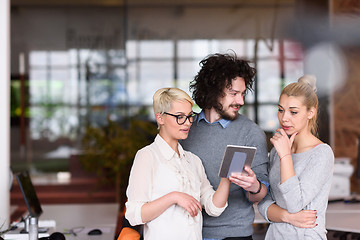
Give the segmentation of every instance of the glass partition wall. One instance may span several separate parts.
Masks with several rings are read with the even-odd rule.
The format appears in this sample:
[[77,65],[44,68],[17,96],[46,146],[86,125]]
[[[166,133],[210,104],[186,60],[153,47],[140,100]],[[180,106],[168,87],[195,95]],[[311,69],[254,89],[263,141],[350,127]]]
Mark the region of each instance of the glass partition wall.
[[[107,124],[108,119],[121,123],[130,117],[141,114],[144,120],[154,121],[152,110],[152,95],[159,87],[176,86],[189,93],[189,84],[200,68],[198,63],[207,55],[219,52],[233,54],[251,61],[257,69],[255,91],[248,94],[245,105],[240,111],[258,123],[264,131],[271,132],[277,128],[277,101],[282,88],[303,74],[303,51],[300,43],[285,37],[275,37],[268,34],[261,37],[250,34],[244,30],[228,34],[226,27],[232,24],[234,16],[223,15],[224,19],[217,27],[217,32],[209,26],[204,26],[202,32],[192,32],[189,26],[183,29],[183,35],[170,31],[176,26],[161,28],[161,31],[146,25],[145,17],[136,18],[147,9],[130,6],[126,9],[122,8],[21,7],[12,9],[12,48],[13,76],[18,76],[18,55],[25,52],[26,66],[25,83],[14,77],[12,81],[12,108],[13,118],[11,130],[11,164],[14,171],[25,169],[41,172],[50,172],[69,171],[69,158],[71,154],[81,153],[84,128],[89,125],[101,127]],[[179,15],[186,20],[189,13],[175,12],[173,8],[159,7],[154,13],[161,10],[166,13],[161,19],[166,19],[168,13],[169,26]],[[25,84],[26,108],[20,109],[20,84]],[[26,124],[24,130],[18,122],[21,111],[25,111]],[[204,7],[201,13],[205,15],[217,9]],[[26,139],[22,146],[19,135],[25,135]],[[282,9],[286,12],[291,11],[291,7]],[[200,112],[199,108],[195,106],[193,111]],[[225,9],[219,9],[219,15]],[[240,23],[238,28],[244,28]]]

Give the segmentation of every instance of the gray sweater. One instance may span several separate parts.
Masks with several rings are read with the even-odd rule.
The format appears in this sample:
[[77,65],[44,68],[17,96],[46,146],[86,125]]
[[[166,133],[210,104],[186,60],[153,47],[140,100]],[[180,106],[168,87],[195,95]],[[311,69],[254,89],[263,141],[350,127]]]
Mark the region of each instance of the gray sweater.
[[[203,163],[208,178],[215,190],[218,187],[220,180],[218,173],[226,145],[232,144],[237,145],[253,146],[257,147],[255,158],[252,165],[252,169],[260,180],[268,182],[267,168],[268,162],[266,141],[264,132],[253,122],[244,116],[240,114],[237,120],[233,120],[225,129],[218,123],[210,124],[203,120],[193,123],[188,138],[181,142],[184,149],[190,151],[200,157]],[[203,238],[219,238],[248,236],[253,234],[252,224],[254,219],[254,215],[253,204],[247,198],[244,190],[235,184],[231,184],[227,209],[218,217],[210,217],[203,210]]]
[[274,239],[278,240],[285,239],[326,239],[325,216],[333,172],[334,157],[333,152],[329,145],[325,144],[320,144],[314,148],[305,152],[292,154],[295,175],[280,185],[280,160],[274,147],[270,153],[269,173],[270,187],[270,194],[261,202],[258,205],[259,212],[269,221],[266,215],[267,209],[272,203],[276,203],[280,207],[287,210],[291,213],[295,213],[301,210],[317,210],[317,216],[316,223],[319,225],[312,229],[306,228],[299,228],[287,223],[271,223],[268,229],[265,239]]

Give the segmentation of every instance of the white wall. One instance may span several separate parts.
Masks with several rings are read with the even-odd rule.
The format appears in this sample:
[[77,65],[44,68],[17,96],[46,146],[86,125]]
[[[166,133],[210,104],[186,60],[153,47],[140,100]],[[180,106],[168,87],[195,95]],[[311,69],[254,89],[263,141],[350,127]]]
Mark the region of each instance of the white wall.
[[10,67],[9,63],[10,57],[10,34],[9,30],[10,22],[9,12],[10,0],[0,1],[0,34],[1,38],[0,45],[0,117],[0,181],[0,227],[2,226],[1,230],[6,229],[9,225],[10,219],[10,203],[9,180],[9,173],[10,165],[9,156],[10,140],[9,136],[10,118],[9,112],[10,102],[10,96],[9,92],[10,88]]

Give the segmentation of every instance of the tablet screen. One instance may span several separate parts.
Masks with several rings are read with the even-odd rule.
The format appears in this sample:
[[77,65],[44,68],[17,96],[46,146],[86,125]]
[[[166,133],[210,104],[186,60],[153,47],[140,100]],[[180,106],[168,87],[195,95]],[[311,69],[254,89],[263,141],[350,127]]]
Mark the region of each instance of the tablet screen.
[[231,174],[233,172],[242,173],[245,165],[250,166],[251,166],[253,159],[255,155],[256,149],[255,147],[243,146],[231,145],[227,145],[222,161],[219,171],[219,177],[228,178]]

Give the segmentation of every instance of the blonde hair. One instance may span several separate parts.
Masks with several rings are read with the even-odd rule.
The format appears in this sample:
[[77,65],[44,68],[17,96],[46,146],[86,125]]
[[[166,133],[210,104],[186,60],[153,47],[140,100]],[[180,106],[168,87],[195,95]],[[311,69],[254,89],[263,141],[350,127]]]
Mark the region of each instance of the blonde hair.
[[193,101],[189,95],[184,91],[178,88],[162,88],[157,90],[153,96],[153,108],[155,116],[158,113],[162,114],[165,112],[170,111],[172,107],[172,103],[175,101],[185,101],[189,102],[192,106],[194,105]]
[[317,123],[318,107],[319,104],[317,95],[316,94],[317,89],[316,86],[316,77],[313,75],[304,75],[298,79],[298,82],[292,83],[286,86],[282,91],[281,95],[285,94],[288,96],[303,97],[303,103],[306,107],[308,111],[309,110],[313,107],[315,108],[315,112],[314,117],[309,120],[309,125],[311,133],[316,136],[318,135],[318,127]]

